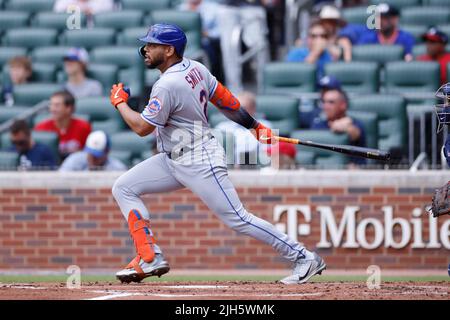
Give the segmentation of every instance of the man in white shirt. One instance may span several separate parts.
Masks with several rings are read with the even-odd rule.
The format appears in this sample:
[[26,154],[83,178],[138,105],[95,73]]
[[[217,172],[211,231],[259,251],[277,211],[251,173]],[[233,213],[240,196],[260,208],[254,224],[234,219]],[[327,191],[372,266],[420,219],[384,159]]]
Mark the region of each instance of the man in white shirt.
[[101,96],[103,92],[103,88],[100,82],[93,79],[87,78],[86,73],[89,57],[87,51],[82,48],[71,48],[64,57],[64,69],[68,78],[67,84],[66,82],[65,87],[75,98],[80,98],[92,96]]
[[[244,164],[257,164],[253,158],[249,155],[260,155],[259,151],[266,151],[266,146],[259,143],[254,138],[250,131],[235,122],[228,120],[221,122],[214,128],[219,130],[228,132],[234,134],[234,144],[235,164],[243,165]],[[252,116],[265,126],[271,128],[272,126],[270,122],[261,118],[263,117],[257,115],[256,102],[255,94],[247,91],[242,91],[237,97],[240,102],[242,107]],[[245,158],[250,157],[250,160]]]
[[117,171],[124,171],[128,169],[122,162],[109,156],[110,144],[110,140],[106,133],[102,131],[94,131],[88,136],[84,150],[71,154],[62,164],[59,171],[83,171],[94,170]]
[[71,7],[75,6],[80,8],[81,12],[88,16],[91,16],[101,12],[113,11],[114,7],[114,0],[57,0],[54,5],[54,12],[66,12]]

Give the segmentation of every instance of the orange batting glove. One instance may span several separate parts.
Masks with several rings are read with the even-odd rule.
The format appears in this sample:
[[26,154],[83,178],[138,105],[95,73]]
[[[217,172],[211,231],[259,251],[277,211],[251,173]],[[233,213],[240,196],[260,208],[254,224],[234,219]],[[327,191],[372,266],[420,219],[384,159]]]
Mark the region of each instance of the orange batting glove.
[[255,130],[256,135],[255,136],[257,140],[264,144],[271,144],[272,142],[273,134],[270,128],[266,127],[260,123],[259,123]]
[[117,108],[118,105],[123,102],[127,104],[130,94],[130,92],[128,88],[124,88],[123,84],[119,83],[118,85],[114,84],[112,87],[111,91],[110,100],[112,105]]

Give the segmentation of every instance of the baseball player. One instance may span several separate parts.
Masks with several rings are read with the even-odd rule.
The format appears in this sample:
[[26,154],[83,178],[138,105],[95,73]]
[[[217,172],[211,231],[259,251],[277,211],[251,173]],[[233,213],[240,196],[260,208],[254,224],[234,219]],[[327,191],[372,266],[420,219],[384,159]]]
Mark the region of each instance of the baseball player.
[[[436,94],[436,98],[442,101],[442,103],[435,105],[435,109],[436,113],[439,123],[438,127],[437,132],[438,133],[443,129],[444,125],[450,126],[450,82],[443,85],[437,90]],[[445,185],[441,187],[436,189],[432,199],[431,205],[428,210],[434,217],[438,217],[446,214],[450,214],[450,180]],[[450,135],[448,135],[444,144],[443,151],[444,156],[449,167],[450,165]]]
[[253,237],[271,246],[286,259],[294,263],[293,274],[280,281],[286,284],[303,283],[326,268],[325,261],[315,253],[309,251],[267,222],[248,212],[240,201],[237,193],[228,176],[224,150],[210,130],[207,119],[207,108],[209,100],[230,119],[251,130],[260,142],[271,144],[272,132],[248,114],[229,90],[224,86],[200,63],[183,57],[186,44],[186,35],[179,27],[169,24],[156,24],[151,26],[146,35],[138,40],[146,43],[138,50],[148,68],[161,70],[161,76],[154,85],[147,105],[141,114],[133,110],[126,104],[130,94],[122,83],[113,85],[110,98],[112,103],[133,131],[143,137],[156,130],[159,153],[138,164],[118,178],[111,190],[127,222],[138,255],[122,270],[115,275],[122,282],[138,282],[149,276],[161,276],[169,271],[169,266],[152,234],[149,212],[140,197],[142,194],[169,192],[187,187],[194,193],[229,227],[239,232]]

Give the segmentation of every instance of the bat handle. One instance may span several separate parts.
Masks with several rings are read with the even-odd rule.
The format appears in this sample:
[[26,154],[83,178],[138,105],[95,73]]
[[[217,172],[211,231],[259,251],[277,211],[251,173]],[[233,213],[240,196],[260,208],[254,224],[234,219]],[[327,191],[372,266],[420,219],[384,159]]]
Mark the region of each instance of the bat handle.
[[277,136],[274,136],[273,138],[278,141],[294,144],[298,144],[301,142],[297,139],[284,137]]

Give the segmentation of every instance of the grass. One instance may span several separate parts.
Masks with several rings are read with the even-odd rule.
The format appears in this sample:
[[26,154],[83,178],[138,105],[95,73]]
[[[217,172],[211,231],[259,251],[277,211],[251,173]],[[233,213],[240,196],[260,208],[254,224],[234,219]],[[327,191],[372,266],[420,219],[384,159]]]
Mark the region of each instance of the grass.
[[[212,276],[172,276],[168,275],[160,278],[152,277],[145,279],[145,282],[182,282],[221,281],[244,281],[267,282],[273,282],[278,280],[282,277],[276,276],[238,276],[234,275]],[[0,283],[38,283],[47,282],[66,283],[68,276],[64,275],[0,275]],[[415,282],[438,281],[443,281],[450,282],[450,276],[390,276],[388,277],[382,277],[382,282],[404,282],[411,281]],[[338,276],[335,275],[331,276],[324,275],[322,276],[317,276],[311,280],[314,282],[366,282],[367,278],[366,276],[352,276],[348,275]],[[118,282],[113,275],[86,275],[81,277],[81,282]]]

